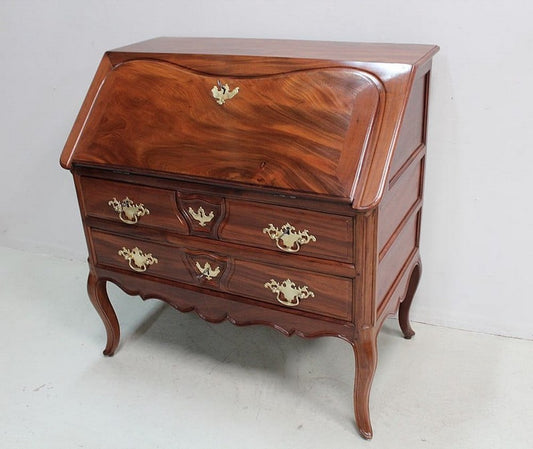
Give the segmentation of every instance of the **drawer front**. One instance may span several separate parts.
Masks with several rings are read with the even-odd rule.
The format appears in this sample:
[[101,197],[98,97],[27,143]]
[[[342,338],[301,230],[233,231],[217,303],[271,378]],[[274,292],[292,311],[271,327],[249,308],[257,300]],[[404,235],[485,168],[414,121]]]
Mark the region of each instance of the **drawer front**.
[[285,253],[290,253],[348,262],[352,262],[353,250],[353,231],[352,218],[278,206],[273,206],[234,200],[229,200],[226,206],[227,221],[222,225],[219,234],[221,240],[273,250]]
[[285,253],[315,257],[346,262],[353,261],[353,218],[311,211],[224,198],[213,195],[206,195],[178,192],[171,189],[162,189],[83,176],[80,180],[81,195],[86,215],[129,224],[132,229],[139,226],[153,227],[183,234],[187,234]]
[[234,264],[233,273],[228,284],[228,289],[231,293],[242,294],[259,300],[297,310],[302,310],[345,320],[350,320],[352,315],[352,280],[289,268],[274,266],[246,261],[236,260]]
[[91,236],[96,258],[96,264],[104,265],[135,272],[141,275],[146,274],[184,282],[190,282],[192,277],[183,253],[173,247],[122,236],[107,233],[92,229]]
[[80,177],[80,184],[81,194],[85,213],[89,216],[107,219],[128,224],[133,226],[142,226],[162,228],[181,233],[188,233],[188,227],[177,207],[176,193],[171,190],[160,189],[88,177]]
[[352,279],[326,275],[302,270],[258,263],[192,248],[180,248],[107,233],[92,229],[91,234],[97,264],[128,270],[136,273],[140,276],[146,274],[178,281],[208,289],[226,292],[293,310],[300,310],[344,320],[352,320]]

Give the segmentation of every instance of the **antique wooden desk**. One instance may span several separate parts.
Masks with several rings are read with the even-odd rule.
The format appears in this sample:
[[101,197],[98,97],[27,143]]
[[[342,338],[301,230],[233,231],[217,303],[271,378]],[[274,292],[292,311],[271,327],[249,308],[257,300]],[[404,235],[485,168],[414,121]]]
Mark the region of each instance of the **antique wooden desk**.
[[370,439],[369,392],[377,361],[376,337],[385,318],[399,309],[399,323],[406,339],[414,334],[409,324],[409,309],[420,275],[419,242],[426,140],[426,127],[431,59],[439,47],[420,45],[397,45],[255,40],[159,38],[105,53],[62,153],[61,165],[73,173],[89,251],[88,293],[107,330],[106,356],[113,354],[119,342],[119,324],[105,290],[109,280],[130,294],[161,299],[182,312],[193,311],[209,322],[228,320],[236,325],[265,324],[285,334],[305,337],[338,336],[353,345],[356,363],[354,397],[355,418],[361,434]]

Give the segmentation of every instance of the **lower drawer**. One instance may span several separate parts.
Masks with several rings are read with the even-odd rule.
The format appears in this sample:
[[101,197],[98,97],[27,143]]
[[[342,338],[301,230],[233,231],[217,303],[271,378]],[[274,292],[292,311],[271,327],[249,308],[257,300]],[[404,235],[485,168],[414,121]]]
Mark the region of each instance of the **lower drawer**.
[[185,248],[135,239],[94,229],[90,232],[96,264],[116,268],[130,270],[141,276],[147,274],[205,288],[224,292],[272,304],[289,309],[305,311],[348,321],[352,319],[352,279],[254,262],[243,257],[238,259],[214,252],[208,252],[191,247]]

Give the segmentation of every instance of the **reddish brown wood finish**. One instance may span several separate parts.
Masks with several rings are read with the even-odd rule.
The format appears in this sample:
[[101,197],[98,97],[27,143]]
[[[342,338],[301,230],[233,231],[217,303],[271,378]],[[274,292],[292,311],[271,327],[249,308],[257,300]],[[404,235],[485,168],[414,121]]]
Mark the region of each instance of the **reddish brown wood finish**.
[[94,269],[91,269],[87,283],[88,295],[93,305],[97,311],[103,322],[107,333],[107,342],[103,354],[109,356],[113,355],[119,343],[120,337],[120,330],[118,320],[108,297],[105,286],[106,284],[106,280],[98,277]]
[[[141,60],[121,64],[108,74],[93,104],[92,109],[76,146],[76,162],[174,174],[302,192],[334,196],[349,199],[358,155],[365,151],[367,137],[372,129],[378,109],[381,86],[377,80],[362,72],[351,69],[326,69],[294,72],[270,77],[236,78],[220,76],[205,76],[168,63]],[[220,82],[240,89],[238,95],[221,106],[217,104],[210,90]],[[342,151],[347,143],[351,151]],[[339,168],[354,167],[350,172]]]
[[[91,237],[96,256],[95,263],[99,266],[113,267],[128,271],[128,261],[117,253],[124,247],[131,250],[136,247],[146,254],[151,254],[159,261],[146,269],[146,274],[190,284],[198,284],[210,289],[214,288],[229,292],[239,296],[246,296],[282,307],[276,300],[276,295],[263,285],[273,278],[280,283],[288,278],[300,286],[307,285],[316,297],[302,300],[298,309],[348,321],[351,321],[352,309],[352,279],[338,277],[239,259],[211,252],[207,253],[197,249],[191,244],[184,248],[150,242],[123,236],[92,230]],[[220,268],[220,274],[213,280],[207,283],[200,277],[203,273],[195,267],[197,261],[202,268],[207,261],[215,268]]]
[[419,261],[413,268],[410,276],[406,294],[399,306],[399,323],[404,336],[407,339],[411,339],[415,334],[414,330],[411,328],[409,320],[409,310],[421,276],[421,265]]
[[[426,143],[427,104],[431,58],[438,48],[432,46],[217,39],[181,39],[161,38],[106,52],[62,154],[61,164],[73,172],[89,250],[89,295],[108,332],[105,355],[113,354],[119,342],[119,326],[104,285],[112,281],[128,293],[163,300],[182,312],[194,311],[211,323],[226,320],[238,325],[264,324],[289,335],[296,334],[304,337],[337,336],[352,344],[355,356],[354,411],[359,431],[364,438],[372,438],[369,410],[370,390],[377,364],[377,336],[385,318],[399,309],[399,324],[406,339],[415,335],[409,323],[409,310],[420,276],[419,243]],[[287,223],[316,237],[292,253],[281,249],[263,230],[271,225],[280,229]],[[273,280],[308,288],[315,295],[301,299],[297,306],[284,305],[266,284]],[[124,224],[108,202],[127,197],[151,210],[134,224]],[[140,273],[133,271],[119,251],[124,247],[150,253],[158,260]],[[240,88],[238,94],[220,106],[211,95],[211,88],[219,82]]]
[[188,233],[188,227],[179,210],[176,201],[176,193],[171,190],[159,189],[127,183],[116,182],[86,177],[81,177],[80,184],[85,211],[88,216],[106,219],[121,223],[118,213],[108,203],[115,198],[120,201],[126,198],[130,199],[136,204],[143,204],[149,210],[149,214],[140,217],[138,223],[134,226],[144,226],[170,230],[180,233]]
[[283,253],[284,251],[277,246],[275,241],[262,231],[271,224],[280,229],[288,223],[295,227],[297,231],[307,231],[317,240],[301,245],[298,254],[321,258],[351,262],[353,258],[353,218],[349,216],[342,216],[327,214],[306,210],[279,206],[271,207],[256,203],[236,201],[227,201],[227,218],[220,230],[220,239],[243,245],[251,245]]

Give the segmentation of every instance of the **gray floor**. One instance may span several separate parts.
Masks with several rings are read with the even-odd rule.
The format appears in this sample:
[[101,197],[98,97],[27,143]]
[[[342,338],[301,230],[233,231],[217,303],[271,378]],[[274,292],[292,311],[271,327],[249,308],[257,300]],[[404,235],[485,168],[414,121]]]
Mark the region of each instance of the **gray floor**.
[[395,319],[387,321],[379,339],[379,364],[372,391],[371,409],[375,438],[369,443],[358,437],[352,417],[353,356],[349,344],[334,338],[304,340],[297,337],[287,338],[273,330],[259,326],[239,328],[226,323],[212,326],[192,314],[182,314],[155,300],[145,301],[128,296],[112,286],[109,290],[121,323],[123,337],[117,353],[112,359],[101,355],[105,337],[103,327],[87,298],[85,288],[87,265],[3,248],[0,252],[0,336],[3,344],[0,356],[0,448],[104,449],[169,448],[307,448],[533,448],[533,342],[466,332],[414,323],[418,335],[410,342],[401,338]]

